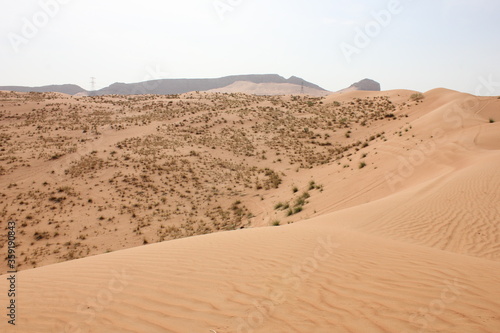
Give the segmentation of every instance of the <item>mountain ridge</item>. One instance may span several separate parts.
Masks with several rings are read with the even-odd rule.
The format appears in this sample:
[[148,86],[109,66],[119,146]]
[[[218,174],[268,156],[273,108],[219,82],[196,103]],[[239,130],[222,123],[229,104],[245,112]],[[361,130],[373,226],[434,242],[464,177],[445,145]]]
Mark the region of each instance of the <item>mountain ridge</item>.
[[[187,78],[173,79],[162,79],[131,83],[116,82],[104,88],[93,91],[88,91],[77,85],[72,84],[54,85],[35,87],[13,86],[0,86],[0,90],[8,91],[27,92],[57,92],[72,95],[109,95],[113,94],[118,95],[133,95],[152,94],[165,95],[180,94],[197,91],[206,91],[220,89],[231,86],[238,82],[249,82],[255,84],[287,84],[297,86],[297,93],[301,93],[305,88],[309,88],[320,94],[327,94],[331,92],[315,84],[296,76],[286,78],[277,74],[246,74],[244,75],[234,75],[217,78],[211,78],[191,79]],[[364,79],[341,91],[348,89],[353,90],[366,90],[375,89],[375,91],[380,91],[380,84],[372,80]],[[279,89],[272,94],[286,94],[286,92],[281,93]]]
[[35,87],[23,86],[0,86],[0,91],[4,91],[27,92],[56,92],[63,93],[71,95],[74,95],[81,92],[86,92],[86,90],[77,85],[73,84],[63,84],[61,85],[51,85]]

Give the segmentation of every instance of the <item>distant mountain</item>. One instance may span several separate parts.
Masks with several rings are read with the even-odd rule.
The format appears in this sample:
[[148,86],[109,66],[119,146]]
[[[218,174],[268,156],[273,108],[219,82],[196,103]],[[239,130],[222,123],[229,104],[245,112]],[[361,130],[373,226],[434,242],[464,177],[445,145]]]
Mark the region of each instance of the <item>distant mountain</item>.
[[[166,79],[146,81],[137,83],[115,83],[105,88],[95,91],[88,91],[76,85],[69,84],[63,85],[54,85],[38,87],[6,86],[0,86],[0,90],[24,92],[58,92],[73,95],[108,95],[112,94],[125,95],[158,94],[162,95],[179,94],[196,91],[240,92],[252,94],[265,95],[296,94],[304,93],[316,96],[322,96],[331,93],[317,85],[294,76],[287,79],[277,74],[256,74],[254,75],[237,75],[218,78],[198,79]],[[370,79],[364,79],[341,91],[364,90],[380,91],[380,84]]]
[[63,85],[53,85],[37,87],[10,86],[0,86],[0,91],[6,91],[27,92],[57,92],[66,94],[73,95],[84,92],[88,92],[86,90],[77,85],[71,84],[67,84]]
[[231,85],[237,82],[249,82],[257,84],[271,83],[294,84],[319,90],[326,91],[326,90],[314,84],[297,77],[293,76],[287,79],[276,74],[270,74],[260,75],[239,75],[210,79],[166,79],[127,84],[125,83],[115,83],[106,88],[96,91],[96,95],[119,94],[125,95],[134,94],[180,94],[195,91],[204,91],[223,88]]

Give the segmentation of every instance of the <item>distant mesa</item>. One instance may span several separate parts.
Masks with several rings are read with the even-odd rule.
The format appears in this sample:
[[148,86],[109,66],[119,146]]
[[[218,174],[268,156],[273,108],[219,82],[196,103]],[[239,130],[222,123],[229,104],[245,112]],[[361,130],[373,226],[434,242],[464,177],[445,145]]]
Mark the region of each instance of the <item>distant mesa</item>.
[[364,79],[350,86],[362,91],[381,91],[381,85],[377,82],[373,80],[369,79]]
[[[315,84],[294,76],[287,79],[277,74],[252,74],[250,75],[237,75],[218,78],[196,79],[164,79],[133,83],[114,83],[107,87],[96,91],[88,91],[77,85],[70,84],[62,85],[54,85],[38,87],[6,86],[0,86],[0,90],[23,92],[57,92],[77,96],[100,95],[137,95],[150,94],[167,95],[180,94],[197,91],[203,92],[242,93],[261,95],[280,95],[303,94],[315,96],[323,96],[333,93]],[[339,92],[357,90],[380,91],[380,84],[370,79],[364,79]]]
[[345,89],[338,91],[340,92],[361,91],[381,91],[381,87],[380,83],[370,79],[364,79],[360,81],[353,84],[349,87]]

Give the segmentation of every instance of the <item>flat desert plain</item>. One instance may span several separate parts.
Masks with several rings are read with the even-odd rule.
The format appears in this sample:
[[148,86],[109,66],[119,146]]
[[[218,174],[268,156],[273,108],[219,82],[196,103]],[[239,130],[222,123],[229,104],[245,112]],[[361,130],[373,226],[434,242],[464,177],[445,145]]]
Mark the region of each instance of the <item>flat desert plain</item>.
[[[167,96],[160,95],[79,97],[53,93],[0,93],[1,156],[0,163],[0,246],[2,253],[0,275],[1,332],[194,332],[199,333],[262,332],[395,332],[500,332],[500,98],[475,96],[437,88],[422,94],[413,91],[345,92],[322,97],[300,96],[258,96],[235,93],[195,93]],[[16,225],[16,326],[8,324],[8,221]]]

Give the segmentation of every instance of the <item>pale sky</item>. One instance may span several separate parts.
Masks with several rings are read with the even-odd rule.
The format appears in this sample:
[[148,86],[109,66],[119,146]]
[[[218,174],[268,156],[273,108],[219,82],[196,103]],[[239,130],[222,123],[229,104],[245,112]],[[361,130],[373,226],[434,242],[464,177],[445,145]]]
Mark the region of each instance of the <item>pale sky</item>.
[[0,0],[0,85],[15,85],[34,86],[73,83],[90,90],[90,77],[95,77],[97,90],[115,82],[135,82],[165,78],[203,78],[242,74],[277,74],[288,77],[294,74],[333,92],[364,78],[371,78],[381,83],[383,90],[403,88],[424,91],[439,87],[484,95],[500,95],[500,1],[496,0],[285,0],[144,0],[140,1],[118,0],[30,0],[14,1]]

